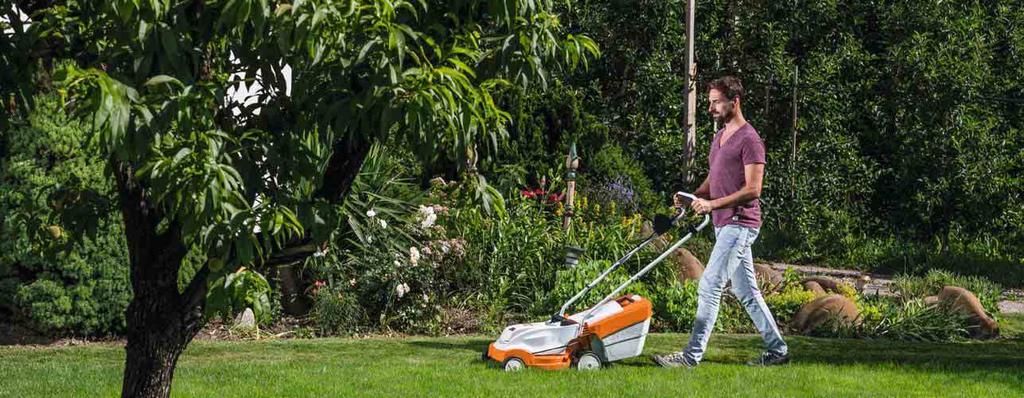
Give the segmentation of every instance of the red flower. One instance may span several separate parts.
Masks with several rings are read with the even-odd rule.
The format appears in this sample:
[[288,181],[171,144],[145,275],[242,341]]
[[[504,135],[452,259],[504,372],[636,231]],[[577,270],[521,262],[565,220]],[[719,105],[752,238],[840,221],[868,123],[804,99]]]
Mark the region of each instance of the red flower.
[[529,198],[534,198],[535,196],[534,192],[530,190],[522,190],[521,193],[522,196]]
[[316,294],[317,294],[320,288],[326,285],[326,282],[322,280],[316,280],[312,289],[311,288],[311,293],[315,295]]
[[558,202],[562,201],[564,197],[564,193],[553,193],[548,196],[548,200],[551,202]]

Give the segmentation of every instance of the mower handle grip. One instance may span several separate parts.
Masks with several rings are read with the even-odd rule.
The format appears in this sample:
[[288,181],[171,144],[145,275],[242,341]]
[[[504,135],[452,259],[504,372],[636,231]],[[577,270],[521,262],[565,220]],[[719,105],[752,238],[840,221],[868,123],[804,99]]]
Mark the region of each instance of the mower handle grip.
[[690,193],[685,192],[681,191],[679,191],[674,194],[674,197],[681,197],[686,201],[682,204],[685,206],[688,206],[694,201],[698,199],[698,197]]

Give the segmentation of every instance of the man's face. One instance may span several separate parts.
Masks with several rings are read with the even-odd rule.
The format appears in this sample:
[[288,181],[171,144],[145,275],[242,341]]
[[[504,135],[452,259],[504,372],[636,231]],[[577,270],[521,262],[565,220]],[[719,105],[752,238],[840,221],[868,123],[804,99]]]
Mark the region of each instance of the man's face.
[[708,110],[717,123],[721,125],[731,120],[735,114],[733,101],[730,101],[723,93],[716,89],[711,89],[709,92],[709,106]]

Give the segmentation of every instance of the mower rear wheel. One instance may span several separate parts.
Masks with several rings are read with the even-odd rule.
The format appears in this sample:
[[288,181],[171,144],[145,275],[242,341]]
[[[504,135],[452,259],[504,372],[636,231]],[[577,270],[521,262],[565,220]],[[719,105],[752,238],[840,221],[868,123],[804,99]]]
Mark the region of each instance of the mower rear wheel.
[[602,367],[602,363],[600,357],[596,354],[592,352],[588,352],[580,356],[576,364],[576,369],[583,371],[597,370]]
[[503,366],[503,370],[507,372],[514,372],[519,371],[525,368],[526,366],[523,360],[519,358],[515,357],[510,357],[504,361]]

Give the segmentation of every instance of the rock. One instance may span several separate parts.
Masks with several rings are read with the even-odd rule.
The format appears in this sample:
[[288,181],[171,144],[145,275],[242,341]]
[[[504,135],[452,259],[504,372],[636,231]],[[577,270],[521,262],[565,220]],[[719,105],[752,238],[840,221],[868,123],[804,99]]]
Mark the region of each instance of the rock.
[[816,297],[821,296],[829,294],[822,288],[820,284],[814,281],[806,281],[801,284],[805,290],[812,292]]
[[868,275],[861,275],[855,280],[856,285],[856,289],[858,293],[865,294],[865,288],[871,285],[873,279]]
[[807,290],[816,291],[807,287],[809,281],[817,284],[820,289],[827,293],[843,294],[845,290],[851,292],[855,291],[851,285],[826,277],[809,277],[801,279],[801,282]]
[[670,256],[678,268],[677,276],[680,281],[693,280],[699,280],[704,272],[704,265],[690,252],[683,248],[679,248]]
[[790,324],[790,328],[797,333],[802,334],[806,334],[831,319],[835,319],[844,324],[852,324],[858,321],[859,317],[859,312],[854,302],[844,296],[835,294],[820,297],[804,305],[794,317]]
[[964,288],[952,286],[944,286],[937,296],[931,296],[925,301],[936,301],[948,304],[953,309],[968,316],[969,325],[968,330],[972,338],[981,339],[987,339],[999,336],[999,327],[996,321],[988,316],[977,297],[971,292]]
[[[679,248],[667,258],[677,266],[677,277],[679,281],[684,282],[688,280],[699,280],[704,272],[704,265],[690,252],[684,248]],[[664,238],[659,237],[650,244],[658,250],[665,250],[669,244]],[[649,221],[645,221],[641,227],[641,236],[649,236],[653,231],[653,227]]]
[[244,311],[236,316],[233,326],[236,328],[254,328],[256,324],[254,314],[251,308],[246,308]]
[[755,263],[754,265],[755,275],[758,282],[759,286],[763,292],[771,292],[777,290],[782,284],[784,280],[782,273],[773,269],[768,265],[760,263]]

